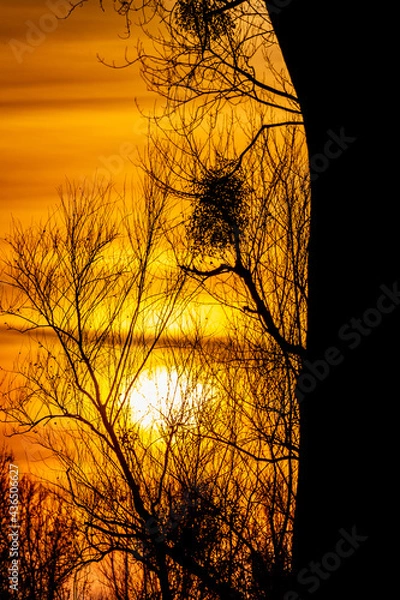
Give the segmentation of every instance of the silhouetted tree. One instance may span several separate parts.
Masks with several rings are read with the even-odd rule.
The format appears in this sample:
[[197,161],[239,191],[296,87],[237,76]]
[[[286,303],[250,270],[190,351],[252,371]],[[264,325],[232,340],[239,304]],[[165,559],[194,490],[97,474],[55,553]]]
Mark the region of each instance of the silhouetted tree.
[[[376,398],[390,398],[396,388],[396,352],[399,324],[397,285],[399,278],[396,223],[393,217],[393,174],[397,172],[394,154],[388,150],[397,133],[395,118],[371,119],[372,114],[387,114],[389,94],[377,91],[372,82],[371,64],[386,64],[389,75],[393,72],[393,31],[386,11],[373,11],[375,31],[383,32],[377,44],[371,37],[371,14],[359,0],[343,7],[337,3],[299,0],[261,2],[252,10],[252,3],[232,0],[225,3],[191,3],[189,12],[182,11],[179,2],[173,5],[185,37],[196,40],[197,58],[182,65],[183,76],[172,80],[167,89],[182,88],[184,98],[192,76],[195,83],[188,93],[198,94],[202,78],[195,79],[196,67],[208,60],[211,44],[224,38],[239,40],[242,21],[236,18],[240,9],[252,13],[268,12],[296,93],[290,87],[290,94],[297,99],[304,121],[311,171],[311,220],[307,356],[304,373],[308,378],[310,394],[300,387],[302,435],[295,557],[296,569],[303,568],[335,547],[339,529],[356,527],[367,540],[350,565],[326,578],[313,597],[350,597],[366,595],[371,588],[371,578],[378,591],[383,585],[381,574],[388,566],[380,561],[382,548],[387,546],[389,539],[380,523],[387,501],[387,477],[382,473],[372,478],[370,471],[376,449],[376,411],[365,406],[376,406]],[[376,316],[376,325],[364,325],[360,315],[370,316],[381,296],[383,283],[388,290],[387,313]],[[212,69],[215,79],[204,77],[205,85],[213,85],[227,97],[227,88],[235,98],[238,85],[218,85],[225,72]],[[124,2],[119,9],[125,16],[129,27],[135,6],[132,2]],[[333,347],[339,364],[331,365],[325,359],[325,353]],[[176,74],[182,63],[170,60],[171,70],[162,72]],[[311,370],[314,364],[320,365],[319,377]],[[299,594],[304,597],[310,593],[300,585]],[[163,60],[172,58],[167,47]],[[393,428],[387,439],[396,439]],[[353,345],[347,335],[354,335]],[[182,27],[182,14],[187,17]]]
[[[176,304],[182,277],[161,277],[159,246],[162,203],[155,207],[156,198],[149,198],[145,210],[137,208],[133,227],[125,231],[125,248],[118,239],[122,232],[117,230],[118,217],[110,218],[115,206],[111,201],[111,189],[70,188],[62,199],[60,214],[51,216],[45,225],[29,231],[16,230],[10,240],[13,258],[7,260],[3,278],[6,289],[3,310],[10,318],[9,325],[25,333],[35,333],[37,352],[19,371],[5,407],[17,431],[34,432],[64,463],[73,500],[92,518],[91,510],[97,503],[82,507],[82,491],[94,478],[86,472],[89,464],[100,477],[108,463],[109,477],[106,488],[112,480],[130,498],[129,505],[134,523],[150,541],[158,537],[159,525],[156,516],[154,531],[147,531],[146,524],[153,515],[152,506],[146,507],[138,476],[139,465],[129,464],[123,445],[123,428],[129,428],[129,398],[133,386],[161,335]],[[164,599],[171,597],[167,578],[165,545],[156,544],[153,566],[159,579]],[[147,324],[151,314],[153,323],[153,335]],[[122,215],[123,224],[127,226],[128,216]],[[114,490],[109,487],[108,492],[111,498]],[[107,521],[107,514],[99,517]]]
[[[225,445],[214,444],[193,433],[201,411],[201,398],[206,392],[196,392],[195,362],[187,357],[175,366],[181,389],[179,406],[161,410],[159,422],[146,429],[132,413],[132,394],[143,370],[155,368],[157,344],[167,344],[166,325],[177,308],[185,277],[172,261],[162,261],[164,233],[163,195],[156,193],[146,196],[146,205],[136,206],[132,222],[126,212],[120,217],[107,189],[88,190],[70,187],[59,208],[46,224],[23,231],[17,227],[9,238],[10,251],[2,275],[5,291],[1,307],[10,327],[28,335],[36,348],[10,377],[10,384],[3,410],[14,433],[29,435],[51,451],[60,464],[59,485],[67,488],[83,538],[80,550],[82,564],[127,554],[142,566],[143,594],[164,599],[182,597],[192,588],[194,597],[246,598],[251,581],[237,581],[243,558],[250,554],[253,544],[244,533],[249,513],[242,510],[250,500],[241,494],[234,519],[229,484],[242,474],[234,468],[234,447],[229,452],[228,470],[223,466],[228,453]],[[199,461],[190,466],[193,449],[197,452]],[[238,534],[231,526],[235,520],[239,528]],[[188,517],[196,508],[192,523]],[[187,463],[190,470],[181,469]]]
[[[274,415],[263,436],[259,428],[257,440],[263,439],[267,448],[276,444],[276,430],[284,431],[284,437],[290,449],[285,461],[297,460],[295,439],[298,422],[298,409],[294,397],[294,380],[299,371],[305,345],[306,287],[308,220],[308,178],[302,167],[304,160],[299,144],[300,111],[290,83],[283,71],[274,68],[273,56],[277,46],[266,7],[261,3],[177,3],[169,5],[159,2],[139,8],[129,2],[115,8],[125,16],[128,34],[137,16],[159,52],[153,55],[145,45],[138,55],[148,85],[167,100],[166,112],[154,120],[167,139],[167,143],[152,138],[150,161],[145,167],[156,186],[170,197],[187,200],[192,210],[184,210],[188,246],[179,253],[181,228],[170,225],[175,237],[167,230],[183,271],[220,302],[241,311],[244,325],[240,332],[244,336],[249,325],[253,331],[259,329],[245,352],[248,366],[251,343],[260,372],[275,372],[274,387],[281,379],[284,392],[272,401],[267,393],[264,398],[264,409]],[[200,130],[208,113],[218,122],[217,114],[238,100],[242,101],[244,114],[249,106],[255,121],[239,142],[243,151],[234,151],[233,138],[214,142],[222,127],[202,137]],[[286,520],[291,518],[296,470],[289,466],[290,481],[286,507]],[[285,468],[280,471],[280,461],[272,462],[274,473],[263,474],[267,481],[285,481]],[[146,19],[150,14],[160,18],[164,28],[160,34],[146,28]],[[285,136],[272,137],[272,129],[291,124],[294,128]],[[214,431],[212,435],[225,443],[233,443],[233,433],[222,436]],[[260,457],[260,446],[249,452],[256,461]],[[233,127],[239,126],[241,113],[239,108]],[[272,342],[259,341],[256,336],[267,336]],[[243,445],[235,445],[240,452],[250,451]]]
[[[10,503],[10,464],[14,463],[13,455],[3,449],[0,456],[0,490],[1,496],[0,517],[1,521],[0,578],[1,599],[36,600],[68,600],[71,583],[71,573],[78,567],[80,562],[78,542],[80,535],[77,529],[77,524],[65,499],[53,490],[24,475],[13,488],[13,498],[16,494],[14,487],[18,488],[17,518],[11,522]],[[17,586],[10,587],[10,578],[13,560],[17,560]],[[12,538],[18,543],[11,547]]]
[[[387,474],[396,466],[392,458],[371,480],[371,463],[375,454],[376,415],[376,398],[391,398],[397,385],[395,377],[400,317],[390,292],[399,280],[397,233],[391,217],[393,206],[390,181],[395,169],[394,155],[383,151],[397,135],[397,121],[389,118],[394,129],[379,121],[371,128],[371,102],[365,97],[370,85],[370,62],[384,63],[389,73],[394,69],[390,21],[380,12],[374,26],[384,32],[382,44],[373,44],[368,34],[369,17],[361,1],[352,2],[343,13],[335,3],[304,2],[297,0],[278,13],[271,10],[271,18],[297,94],[304,119],[311,170],[315,170],[312,185],[309,290],[308,358],[311,364],[324,358],[328,348],[337,347],[343,359],[339,366],[329,365],[329,373],[304,396],[302,403],[302,442],[295,559],[298,570],[336,546],[340,528],[356,528],[363,541],[351,561],[330,577],[312,597],[349,598],[371,594],[387,595],[393,583],[388,555],[382,556],[382,548],[388,547],[392,527],[383,524],[380,516],[393,492],[387,486]],[[357,344],[351,344],[345,334],[362,324],[375,309],[382,292],[382,283],[388,287],[392,312],[369,327],[358,330]],[[379,95],[373,102],[374,112],[381,114],[388,100]],[[335,158],[328,157],[333,133],[340,141]],[[367,211],[366,205],[378,205],[379,209]],[[396,453],[392,445],[388,452],[394,458]],[[307,362],[304,373],[311,373]],[[318,162],[325,153],[324,165]],[[302,597],[310,595],[300,589]],[[388,439],[396,438],[393,430]]]
[[[1,308],[10,328],[17,329],[31,340],[33,350],[9,377],[9,388],[2,408],[15,434],[23,433],[51,450],[60,467],[58,485],[67,490],[79,528],[79,567],[101,561],[115,596],[209,600],[216,598],[263,598],[275,576],[288,570],[296,467],[296,437],[287,418],[296,418],[293,406],[285,397],[286,386],[293,382],[293,372],[282,378],[289,365],[273,363],[280,377],[268,372],[270,348],[261,346],[262,335],[256,330],[241,344],[206,342],[201,328],[179,338],[167,333],[168,318],[179,312],[184,274],[165,245],[165,193],[148,182],[146,205],[137,206],[133,221],[112,202],[108,190],[69,188],[60,208],[47,223],[24,231],[17,226],[9,240],[11,250],[3,270],[4,294]],[[151,399],[159,413],[151,424],[144,425],[132,406],[142,373],[156,374],[161,352],[165,369],[170,374],[165,405]],[[259,344],[259,356],[252,374],[249,369],[250,352]]]
[[[276,595],[290,568],[290,552],[298,457],[298,407],[294,392],[303,354],[306,309],[309,179],[303,168],[301,137],[294,129],[278,139],[266,128],[246,154],[235,160],[230,158],[234,152],[234,144],[229,145],[229,161],[221,159],[220,168],[212,167],[223,153],[218,143],[206,145],[202,155],[189,144],[169,153],[160,140],[156,140],[145,168],[148,174],[180,209],[175,222],[171,216],[172,232],[165,233],[177,256],[177,263],[199,287],[198,303],[214,301],[225,307],[228,317],[225,327],[226,345],[202,355],[201,362],[209,366],[208,377],[212,380],[216,377],[223,389],[223,399],[208,419],[203,419],[204,429],[199,434],[236,450],[245,464],[244,469],[254,490],[265,485],[260,491],[269,520],[268,527],[263,520],[268,540],[256,556],[263,556],[264,579],[259,584],[258,595],[274,587]],[[220,145],[228,147],[224,139]]]

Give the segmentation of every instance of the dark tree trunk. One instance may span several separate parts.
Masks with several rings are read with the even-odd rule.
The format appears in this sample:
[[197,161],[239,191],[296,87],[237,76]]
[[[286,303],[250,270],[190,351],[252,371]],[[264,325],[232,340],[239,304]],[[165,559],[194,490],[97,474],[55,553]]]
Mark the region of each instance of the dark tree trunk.
[[378,7],[359,1],[341,3],[336,0],[296,0],[279,2],[272,0],[269,9],[283,54],[299,98],[304,118],[312,178],[312,214],[309,275],[309,311],[307,357],[298,388],[301,411],[301,449],[294,557],[295,575],[292,594],[285,599],[308,598],[356,599],[366,597],[387,598],[394,583],[391,541],[397,550],[398,512],[395,501],[397,414],[395,406],[399,385],[400,293],[400,239],[396,205],[397,153],[397,115],[395,83],[397,72],[389,45],[390,8],[386,5]]

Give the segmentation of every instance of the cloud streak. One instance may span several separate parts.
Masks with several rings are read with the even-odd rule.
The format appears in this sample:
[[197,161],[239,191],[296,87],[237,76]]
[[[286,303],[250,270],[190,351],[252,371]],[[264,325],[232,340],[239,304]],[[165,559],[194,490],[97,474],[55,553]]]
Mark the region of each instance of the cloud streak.
[[[117,36],[123,32],[123,20],[110,8],[105,14],[100,11],[97,2],[89,3],[83,8],[75,11],[67,21],[62,21],[20,64],[13,57],[8,43],[11,38],[26,42],[27,22],[39,24],[41,16],[49,12],[47,1],[23,0],[17,4],[12,0],[5,0],[2,4],[0,63],[2,74],[0,167],[1,196],[0,205],[0,236],[8,231],[11,212],[24,221],[30,221],[32,215],[46,215],[49,204],[57,201],[56,189],[65,179],[80,180],[85,176],[89,177],[102,166],[99,162],[99,156],[112,156],[118,153],[121,144],[129,143],[135,146],[145,143],[145,128],[134,105],[134,98],[139,95],[142,107],[148,105],[150,97],[136,69],[112,70],[99,63],[95,53],[118,60],[124,56],[126,42]],[[122,180],[132,172],[132,164],[125,160],[123,172],[117,174]]]

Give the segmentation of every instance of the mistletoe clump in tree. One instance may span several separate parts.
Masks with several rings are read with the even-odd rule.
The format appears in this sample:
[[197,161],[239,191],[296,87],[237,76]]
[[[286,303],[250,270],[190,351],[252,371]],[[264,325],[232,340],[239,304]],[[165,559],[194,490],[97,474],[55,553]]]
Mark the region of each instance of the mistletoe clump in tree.
[[203,47],[207,47],[212,40],[217,40],[235,29],[235,25],[231,16],[224,9],[224,3],[220,1],[200,0],[178,0],[175,9],[175,17],[177,25],[184,31],[197,38],[201,43]]
[[247,199],[249,190],[242,173],[239,169],[234,169],[231,164],[209,168],[201,178],[193,183],[193,208],[187,229],[188,236],[192,243],[194,252],[216,256],[233,247],[238,248],[240,236],[244,231],[248,222],[248,208]]

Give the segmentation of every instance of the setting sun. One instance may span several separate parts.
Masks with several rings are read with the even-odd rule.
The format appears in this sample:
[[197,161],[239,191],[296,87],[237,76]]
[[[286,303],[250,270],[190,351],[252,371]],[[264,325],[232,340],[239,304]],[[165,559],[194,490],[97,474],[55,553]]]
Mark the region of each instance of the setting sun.
[[[8,577],[19,598],[80,597],[94,600],[139,599],[185,600],[189,598],[255,600],[272,596],[270,581],[277,581],[283,591],[291,568],[299,447],[299,411],[294,392],[305,344],[309,216],[309,173],[300,106],[288,77],[266,5],[262,3],[183,0],[136,5],[130,0],[22,0],[18,4],[5,0],[9,21],[1,58],[4,74],[1,229],[0,328],[1,431],[16,434],[0,451],[0,491],[7,502],[0,509],[0,521],[12,529],[12,540],[0,542],[0,597],[9,598]],[[35,544],[35,565],[27,561]]]
[[151,371],[143,372],[132,387],[127,393],[129,406],[134,420],[145,426],[149,426],[158,421],[170,422],[179,419],[186,422],[192,419],[196,406],[200,404],[202,398],[208,397],[210,393],[210,387],[199,382],[193,383],[185,376],[179,374],[177,370],[161,367]]

